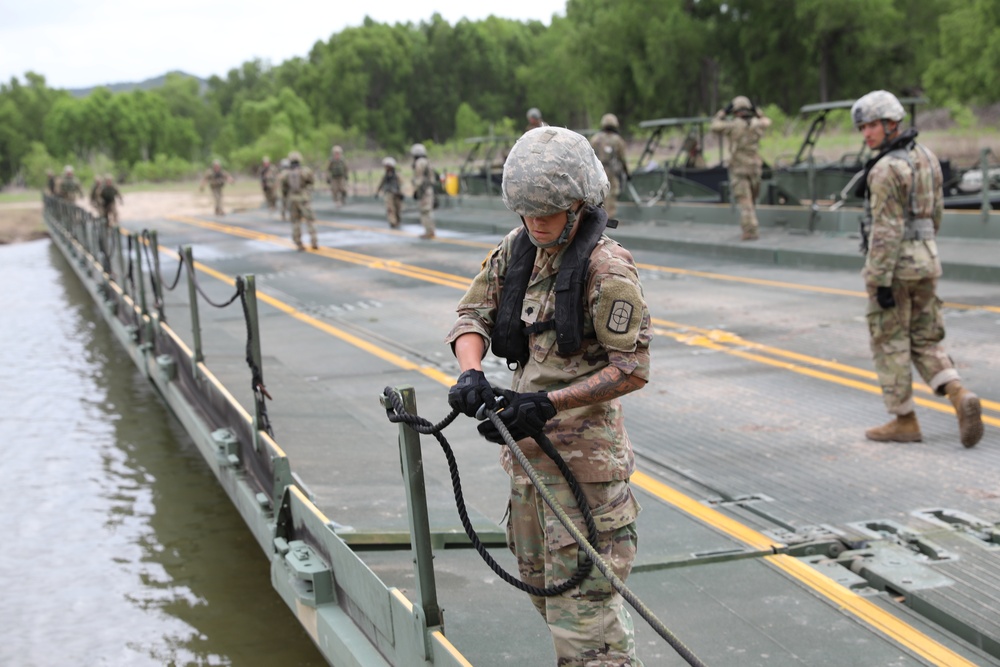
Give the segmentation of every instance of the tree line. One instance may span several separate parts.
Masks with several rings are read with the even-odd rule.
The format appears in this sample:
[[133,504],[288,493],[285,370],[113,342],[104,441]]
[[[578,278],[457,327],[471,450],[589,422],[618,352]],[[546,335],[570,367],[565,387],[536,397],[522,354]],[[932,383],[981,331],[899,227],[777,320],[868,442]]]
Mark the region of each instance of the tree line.
[[170,74],[162,87],[114,94],[102,88],[81,99],[48,87],[42,75],[31,72],[0,86],[0,184],[16,181],[39,186],[47,168],[67,163],[138,180],[172,179],[188,174],[216,156],[235,169],[251,168],[264,154],[281,157],[294,147],[316,162],[326,156],[334,142],[355,151],[400,152],[417,140],[433,147],[488,133],[518,135],[528,107],[540,107],[548,123],[576,128],[593,127],[604,112],[616,113],[626,134],[644,119],[711,114],[738,93],[793,115],[802,104],[856,97],[874,88],[927,95],[935,104],[984,105],[1000,101],[1000,4],[993,0],[661,0],[567,0],[564,16],[554,16],[550,24],[494,18],[450,24],[437,14],[418,24],[383,24],[370,19],[315,43],[307,54],[275,65],[253,59],[202,86],[194,79]]

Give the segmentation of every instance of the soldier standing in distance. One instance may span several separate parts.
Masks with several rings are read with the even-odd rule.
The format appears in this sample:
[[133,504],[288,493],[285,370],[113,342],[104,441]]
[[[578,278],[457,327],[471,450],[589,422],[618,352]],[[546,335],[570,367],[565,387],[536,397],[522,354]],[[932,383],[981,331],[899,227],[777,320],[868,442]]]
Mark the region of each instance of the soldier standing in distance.
[[105,174],[99,192],[99,197],[104,216],[110,225],[117,226],[119,222],[119,216],[117,207],[118,203],[123,203],[123,198],[119,190],[115,185],[111,174]]
[[425,146],[420,143],[412,144],[410,153],[413,159],[413,176],[412,181],[414,198],[417,202],[420,215],[420,221],[424,228],[424,232],[419,238],[429,240],[435,237],[435,224],[433,213],[435,192],[434,191],[434,175],[433,170],[429,164]]
[[[532,439],[543,432],[561,454],[586,495],[600,533],[595,547],[623,581],[630,573],[637,546],[636,517],[641,509],[628,484],[635,465],[619,397],[643,387],[649,379],[650,319],[632,254],[603,233],[608,218],[600,205],[610,189],[602,166],[585,136],[562,128],[543,127],[525,133],[514,146],[503,168],[502,194],[505,205],[521,217],[522,225],[508,234],[491,253],[458,306],[458,319],[447,336],[463,372],[449,392],[449,405],[471,417],[483,406],[496,410],[495,391],[483,374],[481,362],[489,346],[514,369],[512,391],[502,391],[506,403],[499,415],[538,474],[580,526],[582,519],[573,493],[551,458]],[[558,665],[642,666],[636,657],[633,624],[621,597],[595,567],[578,587],[551,597],[530,597],[550,628]],[[577,570],[582,552],[538,493],[508,448],[502,449],[501,464],[510,476],[508,543],[517,560],[522,580],[539,588],[563,583]],[[479,431],[489,442],[503,442],[490,420],[480,423]],[[579,279],[557,293],[555,284],[563,271],[577,272]]]
[[726,135],[730,143],[729,185],[732,198],[740,209],[741,240],[747,241],[759,239],[758,223],[755,208],[760,189],[762,170],[762,160],[759,153],[759,143],[766,130],[771,124],[771,120],[765,116],[744,96],[736,96],[726,108],[718,111],[710,125],[711,130]]
[[101,175],[95,175],[95,179],[89,194],[90,203],[95,212],[98,217],[105,217],[105,213],[100,195],[100,193],[103,183]]
[[312,188],[314,184],[314,175],[312,169],[302,164],[302,155],[297,151],[292,151],[288,156],[289,168],[281,173],[280,180],[282,194],[288,202],[292,229],[292,238],[299,252],[305,250],[301,236],[301,221],[305,220],[311,240],[311,249],[318,250],[318,243],[311,203]]
[[57,196],[57,188],[56,179],[54,173],[52,169],[46,169],[46,192],[51,196]]
[[337,207],[341,207],[346,203],[347,187],[346,187],[349,175],[349,168],[343,157],[343,149],[338,145],[334,145],[331,150],[331,157],[327,164],[327,172],[331,189],[332,198]]
[[263,156],[260,172],[260,178],[262,190],[265,197],[265,201],[270,213],[276,212],[277,206],[277,189],[278,169],[271,162],[268,156]]
[[205,172],[199,186],[199,192],[203,191],[206,183],[209,184],[213,197],[214,203],[215,215],[221,216],[225,215],[222,202],[223,200],[223,187],[228,183],[234,182],[233,177],[226,171],[221,168],[220,160],[216,159],[212,161],[212,167]]
[[394,158],[390,156],[384,158],[382,162],[384,169],[384,173],[376,189],[375,195],[377,199],[381,191],[385,203],[387,219],[392,229],[398,229],[401,223],[402,203],[403,197],[400,180],[395,168],[397,163]]
[[63,170],[63,174],[57,186],[57,193],[59,197],[72,203],[75,203],[76,199],[83,194],[79,181],[75,178],[74,168],[70,165],[66,165]]
[[899,129],[906,112],[897,98],[885,90],[875,90],[855,101],[850,114],[868,147],[879,153],[866,164],[863,185],[866,215],[863,227],[865,265],[862,273],[868,293],[867,317],[873,357],[887,411],[896,417],[886,424],[865,431],[866,438],[876,441],[914,442],[922,439],[912,396],[912,365],[937,395],[947,395],[957,414],[961,442],[966,448],[976,446],[983,434],[980,399],[963,386],[954,364],[941,344],[946,334],[936,287],[942,271],[935,239],[943,214],[943,178],[940,163],[931,151],[916,141],[916,129]]
[[537,108],[532,107],[526,112],[527,124],[525,131],[528,131],[540,127],[548,126],[548,123],[545,122],[542,117],[541,111]]
[[617,118],[614,114],[608,113],[601,118],[601,131],[592,136],[590,143],[604,168],[610,184],[610,192],[603,205],[609,218],[614,218],[617,208],[617,202],[621,189],[621,179],[624,175],[626,162],[626,144],[619,132],[619,123]]
[[[284,193],[282,192],[280,187],[277,187],[279,196],[280,194],[281,204],[281,220],[285,222],[288,212],[288,200]],[[282,158],[279,164],[278,178],[280,184],[281,177],[289,168],[290,164],[288,158]]]

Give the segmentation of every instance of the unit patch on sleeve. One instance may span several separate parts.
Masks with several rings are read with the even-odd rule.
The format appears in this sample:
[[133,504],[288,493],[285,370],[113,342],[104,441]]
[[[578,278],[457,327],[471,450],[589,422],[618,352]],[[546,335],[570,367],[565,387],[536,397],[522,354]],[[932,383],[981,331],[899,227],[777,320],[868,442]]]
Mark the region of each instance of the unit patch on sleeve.
[[621,300],[615,300],[612,304],[607,323],[608,330],[614,333],[622,334],[628,331],[634,309],[633,305],[627,301]]

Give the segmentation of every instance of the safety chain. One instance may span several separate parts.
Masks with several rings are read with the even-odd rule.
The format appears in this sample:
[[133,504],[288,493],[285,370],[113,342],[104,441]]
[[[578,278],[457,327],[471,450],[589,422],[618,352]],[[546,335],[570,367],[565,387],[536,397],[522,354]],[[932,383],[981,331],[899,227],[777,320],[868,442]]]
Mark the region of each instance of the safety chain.
[[[588,575],[592,566],[596,566],[614,588],[654,630],[662,638],[692,667],[707,667],[704,663],[659,620],[655,615],[625,584],[614,572],[593,546],[597,541],[596,528],[587,538],[572,521],[544,483],[519,447],[502,420],[496,412],[486,409],[486,414],[503,438],[506,445],[525,472],[544,500],[587,556],[586,568]],[[462,497],[457,468],[451,447],[440,431],[449,425],[460,413],[455,409],[436,426],[425,419],[405,412],[400,395],[392,387],[385,387],[384,394],[392,403],[394,414],[387,411],[388,421],[406,423],[420,433],[432,434],[441,445],[449,464],[459,512],[466,532],[480,553],[493,570],[507,582],[534,595],[540,595],[529,590],[534,587],[513,578],[498,566],[483,548],[469,521]],[[554,454],[559,460],[552,458],[558,465],[561,458],[550,441],[542,434],[534,438],[539,445],[550,457]],[[587,518],[591,513],[585,499],[579,507]],[[566,481],[572,486],[578,486],[571,472]],[[562,589],[580,573],[579,569],[572,579],[557,586]]]

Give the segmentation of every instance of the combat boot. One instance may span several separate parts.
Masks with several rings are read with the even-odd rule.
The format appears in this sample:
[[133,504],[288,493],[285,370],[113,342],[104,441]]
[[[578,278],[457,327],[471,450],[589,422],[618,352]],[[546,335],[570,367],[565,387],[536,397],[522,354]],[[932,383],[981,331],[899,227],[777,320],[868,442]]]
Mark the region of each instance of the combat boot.
[[945,391],[956,412],[959,424],[960,438],[964,447],[971,448],[979,442],[983,435],[984,429],[981,414],[981,403],[977,395],[965,388],[958,379],[945,384]]
[[742,232],[741,241],[751,241],[758,240],[760,235],[755,231],[747,230]]
[[866,430],[865,435],[869,440],[880,442],[920,442],[922,438],[918,421],[914,412],[904,415],[899,415],[893,420],[883,425]]

